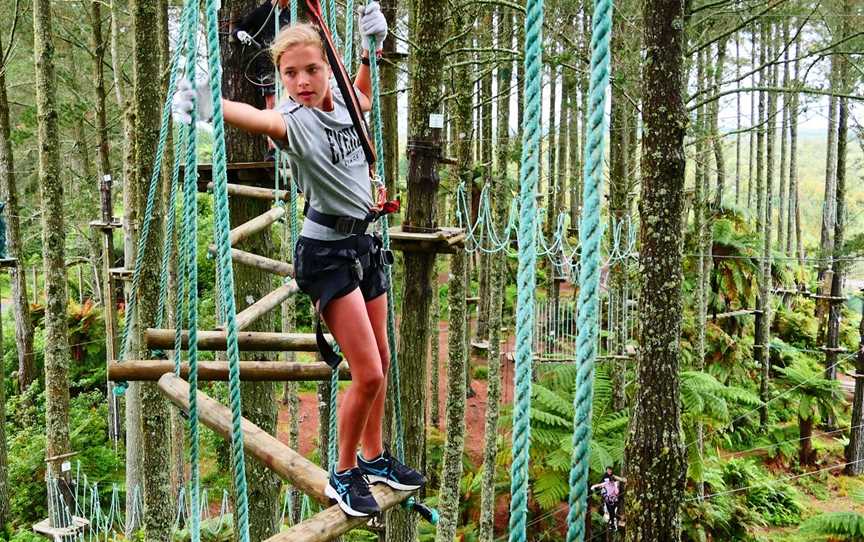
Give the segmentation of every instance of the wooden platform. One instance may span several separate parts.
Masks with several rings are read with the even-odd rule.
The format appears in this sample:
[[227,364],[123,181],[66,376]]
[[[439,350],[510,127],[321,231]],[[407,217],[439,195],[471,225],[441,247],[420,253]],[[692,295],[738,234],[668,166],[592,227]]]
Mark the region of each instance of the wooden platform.
[[[288,481],[298,489],[323,504],[329,504],[329,500],[324,493],[328,478],[328,473],[245,418],[242,422],[245,451],[279,476]],[[369,518],[353,518],[346,515],[336,506],[331,506],[307,520],[267,540],[289,542],[325,542],[366,523]],[[231,438],[232,419],[231,410],[199,391],[197,395],[199,420],[227,440]],[[169,400],[184,411],[189,409],[189,384],[173,374],[166,374],[159,379],[158,388]],[[395,506],[409,497],[411,492],[395,491],[384,485],[378,484],[370,487],[372,494],[383,511]]]
[[17,258],[0,258],[0,268],[4,268],[15,267],[19,264]]
[[124,267],[109,268],[109,273],[112,278],[116,280],[131,281],[133,278],[134,270],[124,268]]
[[[227,168],[227,183],[273,189],[275,181],[275,162],[267,161],[259,162],[246,162],[228,163]],[[213,182],[213,171],[212,164],[198,164],[198,192],[208,192],[208,183]],[[184,173],[184,166],[180,165],[182,180]]]
[[111,231],[110,230],[122,228],[123,226],[122,222],[118,219],[111,222],[106,222],[98,220],[90,221],[89,226],[94,229],[105,230]]
[[[330,379],[332,372],[330,366],[323,362],[306,363],[302,362],[267,361],[239,361],[240,379],[244,381],[318,381]],[[128,360],[119,362],[115,361],[108,364],[108,376],[110,381],[158,381],[163,375],[174,371],[174,362],[169,360]],[[226,361],[198,361],[198,379],[202,381],[227,381],[229,367]],[[351,380],[351,375],[347,363],[343,362],[339,368],[341,380]],[[181,366],[181,378],[188,378],[189,364],[184,362]]]
[[389,229],[391,249],[407,252],[442,253],[454,253],[463,247],[466,235],[463,229],[451,227],[440,228],[434,232],[404,232],[401,226],[395,226]]
[[47,518],[37,523],[32,526],[33,531],[53,541],[75,540],[77,536],[85,532],[89,529],[90,524],[88,520],[84,518],[73,516],[71,525],[67,527],[51,527],[49,518]]

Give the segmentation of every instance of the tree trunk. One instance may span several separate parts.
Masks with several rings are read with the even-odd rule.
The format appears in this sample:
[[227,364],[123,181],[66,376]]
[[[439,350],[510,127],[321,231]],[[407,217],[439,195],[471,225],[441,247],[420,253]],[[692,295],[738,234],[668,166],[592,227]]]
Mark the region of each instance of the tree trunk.
[[108,132],[106,116],[106,94],[103,65],[106,49],[106,45],[102,33],[102,25],[101,2],[97,0],[92,0],[90,6],[90,19],[92,31],[91,43],[94,67],[94,73],[96,97],[95,108],[97,137],[99,142],[98,147],[99,171],[100,177],[111,172],[110,165]]
[[801,467],[810,466],[815,463],[815,452],[812,447],[812,438],[814,423],[814,418],[812,417],[805,419],[799,416],[799,435],[800,439],[799,456],[799,464]]
[[[787,189],[786,179],[787,173],[787,135],[789,119],[791,113],[790,102],[791,93],[782,93],[783,105],[781,111],[782,119],[780,135],[780,160],[777,228],[777,247],[780,251],[784,250],[786,236],[790,234],[784,230],[786,219]],[[789,19],[785,18],[782,24],[782,45],[784,49],[784,57],[782,88],[788,88],[789,84]]]
[[847,464],[844,471],[851,476],[857,476],[864,473],[864,305],[862,305],[862,316],[859,326],[859,345],[855,360],[855,384],[851,418],[849,443],[845,450],[845,457]]
[[[439,182],[437,171],[437,158],[440,154],[441,130],[428,127],[429,114],[439,111],[444,53],[439,46],[444,35],[446,17],[450,14],[448,4],[435,0],[418,0],[412,4],[410,40],[418,46],[414,51],[409,84],[412,89],[426,88],[426,92],[412,92],[409,109],[408,130],[409,136],[408,203],[403,228],[431,228],[437,226],[436,198]],[[423,470],[425,465],[426,389],[427,346],[429,334],[428,313],[431,300],[435,258],[434,254],[405,252],[403,261],[404,269],[403,309],[399,333],[400,386],[405,440],[405,463]],[[413,541],[417,538],[416,515],[400,510],[391,513],[387,536],[389,542]]]
[[[69,421],[69,387],[68,368],[70,360],[67,317],[67,290],[65,260],[65,233],[63,180],[60,174],[60,151],[58,117],[56,106],[56,87],[51,7],[49,0],[34,0],[33,9],[38,143],[39,183],[41,206],[43,269],[45,274],[45,298],[44,335],[46,455],[49,459],[47,477],[52,480],[61,477],[61,459],[49,460],[70,452]],[[49,510],[49,517],[58,517],[58,510]],[[48,503],[53,509],[54,503]]]
[[[820,241],[820,250],[819,279],[821,280],[822,274],[830,265],[830,256],[833,252],[835,246],[832,239],[832,234],[835,226],[836,170],[836,160],[837,102],[836,96],[830,96],[829,101],[827,146],[824,193]],[[829,87],[832,91],[837,88],[836,82],[837,74],[837,55],[831,55],[831,69],[829,77]]]
[[736,116],[735,157],[735,206],[740,205],[741,185],[741,141],[742,137],[741,110],[741,94],[740,90],[741,86],[740,77],[741,79],[741,68],[740,45],[741,31],[735,33],[735,59],[736,91]]
[[[766,404],[768,400],[770,377],[770,338],[771,314],[772,260],[771,256],[772,244],[772,221],[773,184],[775,169],[776,113],[777,109],[775,92],[770,90],[767,94],[766,133],[766,161],[764,201],[764,212],[762,222],[762,235],[763,249],[760,278],[761,321],[759,342],[763,346],[760,350],[761,364],[760,399]],[[766,23],[764,31],[768,47],[768,57],[773,58],[776,43],[771,23]],[[760,410],[760,423],[762,428],[767,427],[767,407],[763,406]],[[776,81],[777,66],[773,66],[769,74],[768,86],[773,86]]]
[[[799,213],[799,205],[797,159],[797,137],[799,96],[798,92],[791,92],[790,96],[789,129],[789,200],[787,224],[786,254],[793,254],[793,247],[796,255],[800,253],[801,230],[797,217]],[[799,64],[798,55],[800,51],[800,37],[795,37],[795,50],[793,68],[793,79],[792,84],[797,87],[799,74]]]
[[[757,121],[755,173],[756,181],[755,191],[756,203],[756,230],[764,242],[764,214],[765,200],[763,192],[764,178],[763,164],[765,163],[765,135],[766,109],[765,92],[759,90],[758,95],[758,121]],[[754,361],[761,364],[763,358],[762,353],[768,346],[763,342],[764,310],[766,300],[763,294],[762,286],[765,282],[764,267],[760,262],[758,274],[759,290],[755,304],[756,311],[754,326],[754,338],[753,355]],[[763,66],[766,60],[767,38],[765,23],[761,23],[761,33],[759,39],[759,65]],[[767,401],[767,382],[763,368],[761,372],[760,397],[763,401]],[[767,406],[760,408],[760,423],[763,428],[767,420]],[[764,69],[759,71],[759,87],[767,86],[767,79]]]
[[647,57],[643,65],[643,136],[640,268],[644,270],[643,298],[639,316],[642,345],[637,371],[636,402],[631,420],[626,452],[628,479],[631,485],[626,495],[628,516],[626,539],[630,542],[654,540],[680,541],[679,507],[683,496],[686,468],[681,432],[679,378],[682,301],[681,227],[685,170],[683,142],[686,122],[682,95],[684,30],[680,22],[685,18],[682,0],[646,0],[643,6],[644,40]]
[[[143,223],[146,218],[146,196],[153,173],[161,116],[162,94],[158,27],[152,22],[158,20],[158,2],[137,0],[131,6],[133,21],[133,80],[134,84],[133,101],[135,125],[135,179],[138,184],[137,213]],[[170,431],[168,403],[154,383],[140,384],[141,425],[142,431],[142,479],[143,513],[142,522],[146,540],[170,541],[174,509],[170,478],[170,439],[166,438]],[[143,331],[156,323],[159,292],[159,265],[144,265],[141,269],[140,285],[136,295],[135,331],[138,335],[138,355],[147,356],[147,349],[143,347]],[[141,258],[146,262],[161,262],[163,213],[156,210],[153,214],[148,240]],[[162,209],[161,190],[157,189],[154,209]]]
[[440,378],[439,374],[440,364],[440,310],[439,287],[437,277],[433,277],[432,307],[430,313],[431,344],[430,369],[430,382],[431,386],[429,399],[431,423],[436,428],[440,428]]
[[[725,160],[723,150],[723,139],[720,134],[719,119],[720,99],[716,96],[720,91],[725,63],[728,38],[721,38],[717,44],[717,55],[713,73],[713,79],[710,83],[713,87],[713,92],[716,98],[714,102],[708,106],[711,119],[711,141],[715,163],[716,189],[714,203],[714,209],[719,209],[722,205],[726,185]],[[706,189],[706,202],[708,194]]]
[[[485,186],[492,182],[493,160],[493,143],[492,116],[494,99],[492,89],[493,73],[491,69],[492,61],[491,54],[485,54],[484,64],[478,64],[478,70],[487,72],[481,78],[480,86],[481,92],[479,99],[481,106],[482,121],[480,138],[483,143],[481,159],[483,171],[483,185]],[[474,338],[479,343],[485,343],[488,339],[490,258],[484,253],[479,253],[479,298],[477,316],[477,323]],[[493,10],[488,8],[480,22],[485,31],[480,33],[480,46],[491,49],[493,45]],[[470,383],[472,375],[470,353],[470,347],[467,362],[466,378],[468,386],[466,390],[470,398],[474,393]]]
[[[5,80],[6,66],[0,66],[0,196],[6,203],[6,236],[9,257],[18,259],[18,266],[10,268],[10,278],[15,326],[15,339],[18,361],[18,383],[19,391],[23,391],[37,378],[33,350],[33,327],[30,314],[30,307],[27,290],[26,270],[23,259],[23,249],[20,225],[20,210],[10,135],[11,128],[9,116],[9,107]],[[0,50],[3,50],[2,40],[0,40]]]
[[465,326],[467,266],[467,260],[465,251],[458,251],[451,256],[451,277],[449,285],[449,323],[448,342],[449,354],[448,373],[446,441],[443,456],[439,502],[440,519],[437,525],[436,542],[448,542],[454,540],[459,518],[460,484],[461,480],[465,434],[465,377],[467,350],[465,346],[466,331]]
[[[7,441],[5,430],[6,416],[5,404],[6,402],[5,380],[6,376],[5,371],[5,363],[0,363],[0,382],[4,383],[0,387],[0,532],[5,532],[7,524],[9,520],[9,497]],[[3,340],[2,315],[2,303],[0,303],[0,359],[4,359],[5,351]],[[0,85],[5,89],[5,83],[0,79]]]
[[[391,60],[379,63],[381,90],[381,102],[382,132],[391,136],[384,138],[384,156],[386,168],[385,179],[388,194],[393,198],[397,194],[399,183],[399,138],[394,135],[398,133],[398,112],[397,99],[398,95],[395,91],[397,87],[400,62],[396,56],[396,40],[393,36],[383,42],[383,58]],[[396,28],[398,21],[398,0],[383,0],[380,7],[386,18],[389,28]]]
[[[757,116],[757,104],[756,106],[758,92],[750,92],[750,124],[751,128],[748,134],[749,157],[748,162],[748,182],[746,206],[749,210],[753,203],[754,179],[759,173],[754,174],[754,165],[758,169],[756,162],[756,151],[758,147],[758,143],[754,146],[754,126],[758,138],[761,128],[758,124],[762,121]],[[751,40],[751,66],[757,66],[757,46],[759,42],[759,38],[756,31],[756,23],[752,25]],[[751,87],[755,88],[759,86],[757,82],[757,72],[754,71],[751,76]],[[759,219],[757,210],[757,223]]]

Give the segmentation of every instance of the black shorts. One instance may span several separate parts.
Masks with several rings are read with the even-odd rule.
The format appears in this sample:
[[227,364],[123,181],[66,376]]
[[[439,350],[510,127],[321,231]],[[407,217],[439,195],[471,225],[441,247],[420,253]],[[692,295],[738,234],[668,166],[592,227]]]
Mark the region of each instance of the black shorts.
[[314,304],[320,301],[319,312],[323,311],[329,301],[346,295],[359,287],[365,301],[369,301],[387,292],[389,284],[385,262],[392,262],[391,256],[383,251],[381,239],[376,235],[356,235],[339,241],[323,241],[300,236],[297,242],[294,255],[295,277],[300,290],[310,296]]

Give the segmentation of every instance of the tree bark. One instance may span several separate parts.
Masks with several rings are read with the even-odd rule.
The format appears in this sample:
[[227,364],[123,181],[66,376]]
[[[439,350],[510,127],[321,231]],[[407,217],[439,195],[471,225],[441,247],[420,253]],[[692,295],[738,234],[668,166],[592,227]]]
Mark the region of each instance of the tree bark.
[[[709,108],[711,119],[711,142],[715,163],[716,189],[713,207],[718,210],[721,206],[725,192],[726,176],[725,167],[726,167],[723,149],[723,139],[720,134],[719,118],[720,101],[718,97]],[[714,96],[718,95],[720,91],[727,52],[727,38],[721,38],[717,44],[717,57],[714,65],[712,85]],[[706,199],[708,194],[706,190]]]
[[855,476],[864,473],[864,305],[862,305],[862,316],[859,326],[859,345],[855,360],[855,384],[851,418],[849,443],[845,450],[845,457],[847,464],[844,470],[848,475]]
[[[423,229],[437,227],[436,201],[439,179],[436,169],[441,150],[441,129],[429,128],[429,113],[439,112],[444,54],[439,45],[444,35],[446,17],[450,15],[448,4],[439,0],[418,0],[412,4],[410,40],[418,46],[414,51],[410,77],[410,88],[427,90],[412,93],[409,108],[408,130],[409,136],[408,203],[403,227]],[[404,270],[403,309],[399,333],[400,384],[405,440],[405,463],[423,471],[425,464],[426,392],[427,347],[429,334],[428,313],[431,300],[435,258],[434,254],[405,252],[403,262]],[[416,515],[401,510],[390,513],[387,535],[388,542],[414,541],[417,536]]]
[[686,122],[682,94],[683,80],[684,8],[682,0],[646,0],[643,6],[644,42],[647,56],[643,66],[643,115],[644,129],[642,163],[641,236],[640,267],[644,275],[643,296],[639,318],[642,343],[637,370],[636,402],[631,421],[626,451],[628,480],[632,484],[626,495],[628,516],[626,539],[630,542],[657,540],[680,541],[680,521],[679,510],[684,488],[686,465],[681,433],[679,377],[682,300],[681,227],[685,170],[683,142]]
[[429,398],[431,423],[436,428],[440,428],[440,378],[439,374],[440,364],[440,310],[439,287],[437,277],[434,277],[430,316],[431,341],[430,372],[430,383],[431,385]]
[[90,18],[92,31],[91,40],[92,53],[93,57],[96,100],[95,106],[96,126],[97,135],[99,143],[98,148],[99,170],[100,176],[110,174],[111,170],[109,152],[109,143],[106,112],[106,94],[103,65],[106,49],[106,45],[102,32],[102,23],[101,2],[97,0],[91,0]]
[[812,447],[812,437],[815,418],[812,417],[805,419],[799,416],[799,435],[800,439],[799,454],[799,465],[803,467],[815,464],[815,452]]
[[[777,229],[777,248],[783,252],[785,245],[785,236],[789,234],[784,229],[786,221],[787,187],[787,174],[788,170],[787,153],[787,135],[790,112],[790,93],[782,93],[783,105],[781,112],[782,118],[780,136],[780,154]],[[784,48],[784,57],[782,88],[788,88],[790,72],[788,60],[790,47],[789,42],[789,19],[785,18],[782,24],[782,44]]]
[[466,329],[465,324],[467,268],[466,252],[459,250],[451,256],[451,276],[449,287],[448,375],[446,440],[444,449],[439,498],[440,519],[437,525],[436,542],[448,542],[454,540],[459,518],[460,484],[461,480],[465,434],[465,377],[467,350],[465,346]]
[[[765,138],[766,107],[765,92],[758,91],[758,122],[757,126],[755,172],[756,179],[755,194],[757,206],[756,227],[757,232],[764,241],[764,216],[765,200],[763,190],[764,181],[765,145]],[[760,262],[759,269],[759,294],[756,299],[755,306],[756,311],[754,326],[754,338],[753,355],[754,361],[761,364],[763,358],[762,353],[767,346],[763,341],[764,309],[766,300],[763,294],[762,286],[766,280],[763,275],[764,269]],[[766,23],[761,23],[759,42],[759,66],[764,65],[767,54],[768,39],[765,27]],[[760,396],[764,403],[767,399],[767,382],[764,369],[760,373]],[[760,423],[763,428],[767,420],[767,407],[761,407],[760,412]],[[759,73],[759,86],[765,86],[768,79],[763,68]]]
[[[389,137],[385,137],[383,150],[386,168],[386,185],[388,194],[394,198],[398,191],[399,152],[398,123],[397,87],[400,62],[395,56],[396,50],[396,38],[387,36],[383,44],[383,57],[390,60],[379,63],[381,83],[381,101],[382,129],[384,134],[389,134]],[[398,21],[398,0],[383,0],[380,7],[386,18],[389,28],[396,28]]]
[[[5,430],[6,416],[5,404],[6,402],[5,380],[6,376],[5,371],[5,363],[0,363],[0,382],[4,383],[0,387],[0,532],[5,532],[6,527],[9,520],[9,500],[8,467],[7,440]],[[0,359],[4,359],[5,351],[3,340],[2,315],[2,303],[0,303]],[[5,83],[0,79],[0,86],[5,89]]]
[[[834,246],[832,235],[835,226],[836,174],[836,160],[837,106],[837,98],[833,96],[829,97],[828,128],[824,192],[820,241],[820,251],[821,255],[819,269],[819,279],[821,280],[822,274],[830,265],[830,256],[833,252]],[[837,55],[831,55],[831,69],[829,77],[829,85],[832,90],[836,88],[837,66]]]
[[[6,232],[9,257],[18,259],[18,265],[10,269],[10,277],[15,326],[15,339],[18,361],[18,383],[19,391],[24,391],[36,379],[36,373],[33,349],[33,327],[30,314],[30,306],[27,291],[26,268],[24,267],[23,248],[19,216],[20,210],[14,164],[14,159],[10,136],[11,128],[5,78],[6,66],[0,66],[0,196],[6,203]],[[3,50],[2,40],[0,40],[0,50]]]
[[[162,92],[162,68],[160,62],[158,25],[152,23],[158,20],[158,2],[136,0],[131,6],[133,21],[133,107],[135,123],[135,179],[138,184],[137,215],[146,220],[146,196],[153,173],[161,118]],[[171,470],[170,439],[166,438],[170,431],[168,403],[158,390],[155,383],[146,383],[139,386],[141,404],[143,527],[146,540],[170,541],[174,508],[170,477]],[[144,345],[143,331],[156,323],[160,282],[158,265],[144,265],[141,270],[140,285],[136,295],[135,331],[138,335],[138,345]],[[163,229],[161,186],[161,182],[157,190],[149,237],[140,257],[146,262],[161,262]],[[146,355],[146,349],[141,347],[138,355]],[[140,228],[135,239],[141,234]]]
[[[44,322],[44,334],[46,454],[47,458],[56,458],[70,451],[69,422],[69,387],[68,368],[70,360],[67,317],[67,292],[65,258],[65,233],[63,180],[60,174],[60,151],[53,41],[51,8],[49,0],[34,0],[33,7],[35,65],[40,197],[41,201],[42,245],[46,300]],[[61,477],[61,460],[48,461],[47,477],[55,479]],[[58,517],[55,510],[49,510],[49,517]]]

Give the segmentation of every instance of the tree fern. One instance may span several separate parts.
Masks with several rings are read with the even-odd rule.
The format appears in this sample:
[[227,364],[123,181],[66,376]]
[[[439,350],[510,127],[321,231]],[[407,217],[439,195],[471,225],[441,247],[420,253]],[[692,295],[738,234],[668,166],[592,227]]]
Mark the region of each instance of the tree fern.
[[828,513],[824,513],[806,520],[800,527],[801,532],[827,538],[859,542],[864,541],[864,514],[853,512],[832,512]]

